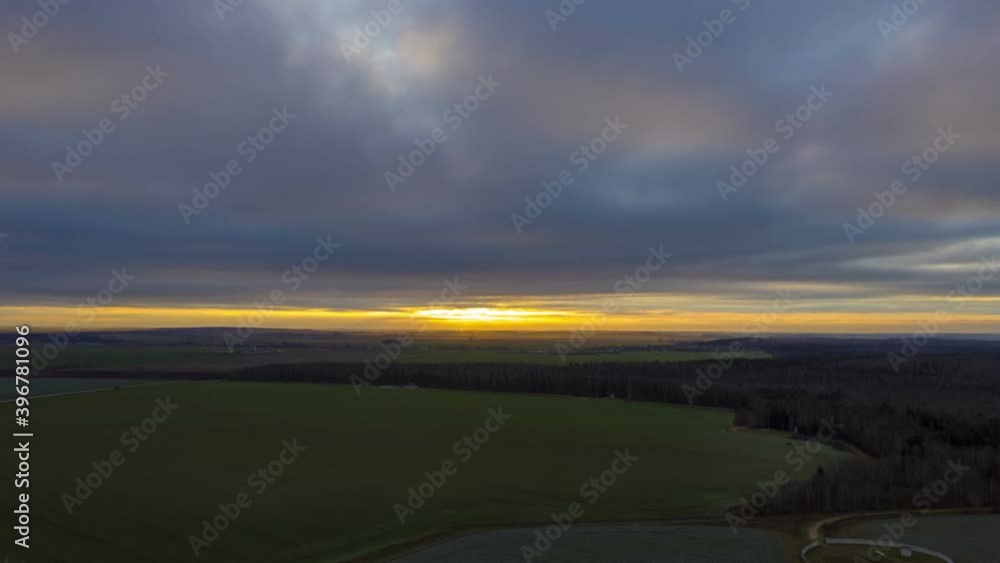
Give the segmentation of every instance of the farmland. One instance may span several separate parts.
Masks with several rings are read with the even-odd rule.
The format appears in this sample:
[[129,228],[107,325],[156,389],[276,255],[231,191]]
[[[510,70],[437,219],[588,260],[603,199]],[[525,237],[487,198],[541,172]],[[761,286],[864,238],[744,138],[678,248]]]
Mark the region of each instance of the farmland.
[[[201,340],[178,339],[161,343],[135,343],[119,337],[97,342],[69,342],[53,358],[36,357],[35,368],[49,373],[63,371],[84,372],[92,370],[171,371],[205,371],[218,372],[261,365],[327,362],[344,363],[360,363],[383,352],[380,339],[372,337],[334,338],[330,340],[297,340],[293,338],[258,338],[231,351],[223,344],[221,338],[207,338],[200,333]],[[639,346],[602,346],[584,347],[574,353],[560,356],[552,343],[527,340],[512,342],[464,342],[429,340],[416,343],[400,351],[399,363],[425,364],[489,363],[551,365],[563,364],[712,361],[720,352],[711,348],[692,350],[660,346],[643,348]],[[756,350],[746,350],[733,356],[745,359],[764,359],[772,357],[768,353]],[[0,347],[0,354],[13,354],[13,348]]]
[[[686,515],[708,515],[723,525],[722,511],[782,469],[792,473],[786,460],[796,443],[778,432],[731,432],[731,411],[607,400],[446,391],[369,389],[358,397],[350,386],[214,382],[153,385],[45,399],[32,404],[33,430],[47,445],[33,452],[33,552],[48,561],[171,562],[192,559],[191,537],[206,537],[204,522],[220,515],[220,508],[249,493],[251,502],[229,526],[200,550],[200,561],[341,561],[475,527],[538,526],[575,501],[587,506],[580,523],[651,521]],[[127,448],[122,434],[145,419],[167,398],[179,407],[134,449]],[[624,453],[637,459],[592,505],[580,485],[603,473]],[[397,506],[411,506],[409,488],[417,489],[450,460],[455,471],[422,504],[400,518]],[[290,442],[305,449],[260,492],[252,477],[277,458]],[[76,478],[85,479],[117,450],[125,460],[85,496]],[[819,464],[829,467],[848,455],[825,447],[793,476],[808,479]],[[501,412],[505,422],[482,443],[477,433]],[[65,494],[82,499],[68,515]],[[476,436],[478,450],[461,446],[466,436]]]

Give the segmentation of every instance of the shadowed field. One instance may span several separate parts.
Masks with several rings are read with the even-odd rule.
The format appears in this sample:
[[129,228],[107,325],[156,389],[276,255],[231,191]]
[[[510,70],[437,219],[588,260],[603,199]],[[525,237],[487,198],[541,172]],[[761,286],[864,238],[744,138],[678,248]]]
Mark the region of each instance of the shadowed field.
[[[757,489],[754,484],[790,467],[784,459],[793,443],[778,433],[730,432],[731,411],[577,398],[422,390],[365,389],[359,397],[347,386],[208,382],[155,385],[40,400],[32,405],[32,429],[44,447],[32,452],[33,552],[48,561],[173,562],[193,559],[188,537],[202,534],[204,521],[219,515],[219,503],[232,503],[240,493],[248,493],[253,503],[201,553],[200,561],[339,561],[403,542],[426,539],[445,531],[480,526],[537,526],[575,501],[587,506],[580,522],[621,522],[695,514],[720,514],[723,508]],[[456,463],[457,471],[401,525],[394,508],[446,461]],[[69,515],[61,499],[115,449],[125,460]],[[592,506],[581,494],[581,485],[611,467],[618,450],[639,458]],[[295,441],[306,450],[259,494],[247,477],[279,456],[285,441]],[[168,397],[180,407],[131,452],[121,435],[152,414],[157,400]],[[474,453],[454,445],[483,426],[491,408],[511,417]],[[825,448],[796,477],[811,477],[818,462],[829,465],[847,454]]]

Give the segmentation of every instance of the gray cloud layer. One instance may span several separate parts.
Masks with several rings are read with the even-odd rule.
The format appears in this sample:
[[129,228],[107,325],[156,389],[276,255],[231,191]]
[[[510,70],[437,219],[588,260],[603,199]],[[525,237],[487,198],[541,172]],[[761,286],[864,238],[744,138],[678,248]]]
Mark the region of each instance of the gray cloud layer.
[[[741,2],[586,2],[553,32],[544,16],[558,1],[402,2],[402,11],[349,63],[341,44],[390,2],[248,0],[220,20],[210,2],[70,2],[26,44],[0,50],[0,193],[0,231],[10,236],[0,244],[0,293],[8,304],[76,303],[105,283],[110,269],[124,266],[142,278],[125,302],[172,304],[244,304],[274,287],[282,271],[309,254],[317,236],[333,235],[343,248],[295,297],[300,303],[332,306],[435,291],[443,277],[460,276],[484,295],[599,293],[635,266],[651,244],[674,252],[670,277],[657,280],[653,291],[736,293],[754,282],[842,285],[851,297],[905,293],[941,296],[967,275],[960,267],[1000,251],[1000,112],[995,103],[1000,77],[1000,21],[990,0],[926,3],[885,40],[878,20],[891,21],[894,2],[862,0],[820,3],[784,0]],[[836,94],[726,203],[715,186],[775,131],[775,122],[807,101],[811,87],[824,84]],[[237,147],[284,106],[298,117],[189,225],[177,209],[230,160],[242,158]],[[910,188],[854,245],[848,242],[843,226],[898,177]],[[575,182],[521,235],[510,218],[564,169],[574,170]],[[438,126],[450,137],[393,193],[384,174]],[[60,184],[51,167],[105,117],[117,128]],[[577,172],[570,155],[601,133],[605,119],[618,116],[630,127],[585,172]],[[933,144],[939,127],[951,126],[962,138],[914,183],[902,171],[903,163]],[[729,7],[737,18],[680,74],[672,55]],[[444,121],[445,112],[474,92],[481,75],[502,83],[455,131]],[[141,83],[149,65],[171,74],[123,120],[112,101]],[[0,10],[0,31],[18,32],[35,5],[6,3]]]

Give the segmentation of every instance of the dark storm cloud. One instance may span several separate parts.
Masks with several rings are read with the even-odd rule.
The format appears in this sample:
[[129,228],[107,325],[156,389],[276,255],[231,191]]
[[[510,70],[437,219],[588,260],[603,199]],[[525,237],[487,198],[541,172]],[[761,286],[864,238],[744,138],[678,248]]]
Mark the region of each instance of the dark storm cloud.
[[[220,20],[210,2],[71,2],[16,54],[6,44],[0,55],[1,232],[10,234],[1,247],[0,293],[12,304],[73,303],[102,285],[111,269],[126,266],[142,280],[124,299],[142,303],[243,303],[274,287],[282,271],[309,253],[316,237],[330,235],[344,246],[296,298],[306,303],[334,295],[347,300],[434,290],[444,277],[461,276],[485,295],[600,293],[643,258],[650,244],[674,252],[669,277],[657,281],[655,290],[724,293],[750,282],[840,284],[854,292],[943,294],[953,285],[954,273],[916,265],[969,263],[1000,250],[997,87],[1000,23],[990,2],[926,3],[886,40],[877,23],[892,16],[893,2],[852,0],[834,3],[742,2],[586,2],[553,32],[543,13],[559,2],[411,2],[349,63],[341,46],[387,2],[258,1],[245,2]],[[963,137],[855,245],[849,243],[842,227],[900,176],[903,162],[930,146],[938,128],[952,125]],[[739,192],[724,203],[715,185],[775,131],[775,122],[807,101],[811,87],[825,84],[836,93]],[[519,236],[510,218],[565,168],[574,171],[574,183]],[[395,192],[390,191],[383,175],[440,126],[450,137]],[[187,225],[177,208],[235,158],[244,171]],[[60,184],[51,167],[105,117],[116,129]],[[680,74],[673,56],[727,7],[738,17]],[[605,119],[618,117],[630,127],[582,173],[571,163],[572,153],[601,134]],[[275,107],[297,116],[252,162],[244,162],[239,144],[268,123]],[[113,101],[139,84],[151,64],[170,74],[125,120],[111,110]],[[453,131],[444,116],[491,75],[501,86]],[[0,30],[17,32],[35,5],[7,3],[0,10]]]

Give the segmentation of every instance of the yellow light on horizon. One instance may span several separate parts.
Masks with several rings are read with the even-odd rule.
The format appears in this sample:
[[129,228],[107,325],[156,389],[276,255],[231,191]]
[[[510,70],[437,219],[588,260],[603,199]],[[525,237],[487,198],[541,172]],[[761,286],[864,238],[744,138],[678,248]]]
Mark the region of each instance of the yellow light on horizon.
[[[649,331],[738,332],[760,314],[746,311],[746,304],[714,307],[712,311],[688,309],[680,299],[672,299],[679,306],[671,309],[641,308],[604,315],[599,308],[581,305],[576,308],[549,308],[500,304],[427,308],[398,306],[379,310],[340,310],[293,308],[274,309],[263,316],[263,326],[273,328],[329,330],[412,330],[414,320],[420,320],[437,330],[455,329],[464,331],[516,329],[520,331],[574,330],[591,325],[600,331]],[[73,334],[82,331],[166,328],[232,327],[262,315],[255,309],[208,307],[170,307],[112,306],[99,308],[91,314],[72,307],[44,306],[0,306],[0,322],[8,326],[31,325],[33,330],[65,331]],[[910,333],[935,314],[928,307],[948,305],[901,296],[891,309],[869,307],[865,310],[790,311],[780,315],[767,331],[777,333],[816,332],[831,333]],[[975,298],[982,311],[953,312],[946,327],[948,332],[970,332],[995,333],[1000,321],[997,295]],[[760,302],[759,309],[764,311],[769,302]],[[867,301],[855,299],[854,306]],[[915,302],[921,305],[920,309],[911,308]],[[543,302],[525,300],[534,305]]]
[[511,323],[530,322],[535,323],[556,317],[566,316],[554,312],[535,310],[511,308],[483,307],[455,307],[451,308],[421,309],[414,312],[416,316],[424,317],[434,320],[452,322],[483,323]]

